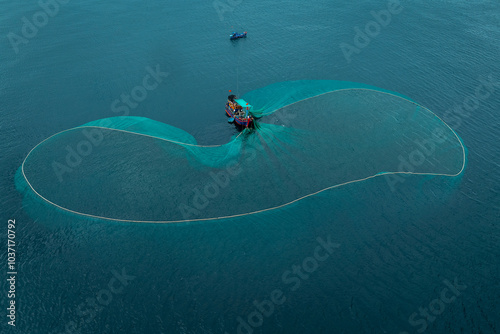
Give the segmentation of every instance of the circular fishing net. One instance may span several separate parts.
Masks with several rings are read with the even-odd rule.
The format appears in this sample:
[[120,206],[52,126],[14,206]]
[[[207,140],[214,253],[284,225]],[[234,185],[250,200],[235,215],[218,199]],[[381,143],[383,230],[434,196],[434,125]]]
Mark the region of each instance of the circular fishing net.
[[408,177],[419,174],[454,177],[462,173],[465,165],[465,148],[457,134],[431,111],[398,94],[361,84],[333,81],[296,81],[279,83],[246,94],[242,97],[253,106],[253,115],[259,118],[255,129],[245,130],[226,144],[218,146],[199,146],[194,138],[182,130],[146,118],[134,117],[117,117],[100,120],[58,133],[37,145],[26,157],[16,176],[16,185],[25,195],[35,197],[48,205],[73,214],[95,218],[136,222],[179,222],[234,217],[281,208],[323,191],[378,177],[387,178],[387,188],[394,190]]

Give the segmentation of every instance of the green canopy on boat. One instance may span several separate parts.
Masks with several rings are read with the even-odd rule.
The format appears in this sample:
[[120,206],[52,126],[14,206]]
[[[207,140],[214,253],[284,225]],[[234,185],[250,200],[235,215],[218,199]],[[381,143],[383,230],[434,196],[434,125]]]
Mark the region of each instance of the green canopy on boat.
[[244,100],[242,99],[235,99],[234,101],[240,105],[241,107],[246,108],[248,107],[251,111],[252,107],[252,106]]

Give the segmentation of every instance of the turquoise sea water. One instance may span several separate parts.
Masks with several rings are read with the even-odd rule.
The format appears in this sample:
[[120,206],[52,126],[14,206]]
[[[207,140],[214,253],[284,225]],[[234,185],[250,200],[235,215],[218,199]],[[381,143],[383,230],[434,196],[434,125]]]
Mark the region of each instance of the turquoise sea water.
[[[7,219],[16,219],[16,327],[7,324],[6,310],[9,300],[3,293],[1,333],[407,333],[498,333],[498,313],[500,183],[498,172],[500,151],[498,113],[500,109],[500,5],[494,1],[402,1],[402,10],[366,42],[347,61],[340,44],[355,45],[356,26],[362,29],[374,19],[371,13],[387,9],[388,1],[247,2],[225,2],[227,11],[219,15],[213,3],[160,2],[149,1],[71,2],[62,5],[15,50],[10,32],[23,37],[23,16],[33,23],[41,9],[39,3],[0,3],[0,129],[3,242],[7,245]],[[188,131],[200,144],[224,144],[239,132],[228,123],[222,109],[229,89],[240,95],[280,81],[303,80],[342,80],[372,85],[408,96],[443,118],[461,137],[468,150],[468,166],[459,178],[407,177],[392,189],[383,177],[315,195],[281,210],[229,220],[173,225],[151,225],[88,221],[51,212],[36,217],[13,185],[16,171],[33,146],[55,133],[99,119],[122,115],[146,117]],[[157,83],[139,103],[121,101],[123,95],[131,95],[151,71],[157,74]],[[231,42],[228,37],[232,31],[249,31],[248,39]],[[7,278],[7,247],[0,251],[4,274]],[[261,191],[269,194],[274,188],[263,183]],[[6,279],[2,279],[2,291],[9,290]],[[316,249],[330,243],[323,252]]]

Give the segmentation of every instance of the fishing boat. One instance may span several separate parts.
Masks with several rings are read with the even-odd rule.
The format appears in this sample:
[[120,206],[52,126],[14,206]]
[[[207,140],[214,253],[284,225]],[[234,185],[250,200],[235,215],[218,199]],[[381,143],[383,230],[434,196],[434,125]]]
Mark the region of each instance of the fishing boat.
[[250,127],[253,123],[254,119],[250,112],[253,107],[248,103],[242,99],[237,99],[235,95],[229,95],[228,100],[225,107],[226,114],[230,117],[228,121],[233,122],[244,127]]
[[246,30],[245,32],[240,34],[241,33],[233,32],[230,36],[230,40],[235,40],[241,38],[246,38],[247,34]]

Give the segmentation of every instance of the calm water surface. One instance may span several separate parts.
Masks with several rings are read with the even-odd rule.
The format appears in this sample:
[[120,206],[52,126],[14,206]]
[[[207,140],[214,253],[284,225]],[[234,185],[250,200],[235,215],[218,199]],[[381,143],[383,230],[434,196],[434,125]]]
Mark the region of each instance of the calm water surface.
[[[355,46],[356,27],[363,29],[373,18],[371,12],[387,9],[386,1],[262,1],[224,2],[226,11],[220,15],[211,2],[174,1],[69,1],[44,18],[36,1],[14,2],[0,1],[0,133],[2,226],[0,259],[4,278],[7,274],[7,220],[16,219],[16,327],[7,324],[7,280],[2,278],[2,333],[430,333],[499,333],[499,284],[500,150],[498,113],[500,109],[500,4],[496,1],[402,1],[402,10],[386,20],[387,24],[347,60],[340,46],[342,42]],[[409,96],[448,121],[468,148],[468,165],[463,175],[451,184],[438,179],[409,178],[392,192],[383,178],[320,194],[279,211],[232,220],[193,224],[159,226],[94,222],[83,223],[77,218],[55,223],[55,217],[30,215],[14,185],[14,174],[30,150],[42,140],[58,132],[94,120],[119,115],[113,102],[143,83],[149,67],[167,73],[142,102],[127,107],[129,115],[147,117],[188,131],[202,144],[225,144],[237,131],[227,122],[222,109],[229,89],[240,94],[280,81],[307,79],[345,80],[369,84]],[[249,31],[248,39],[231,42],[227,36],[233,31]],[[40,20],[37,33],[24,27],[23,18]],[[11,32],[24,39],[16,45]],[[484,98],[474,100],[478,90]],[[262,191],[273,191],[263,184]],[[462,106],[470,102],[469,112]]]

